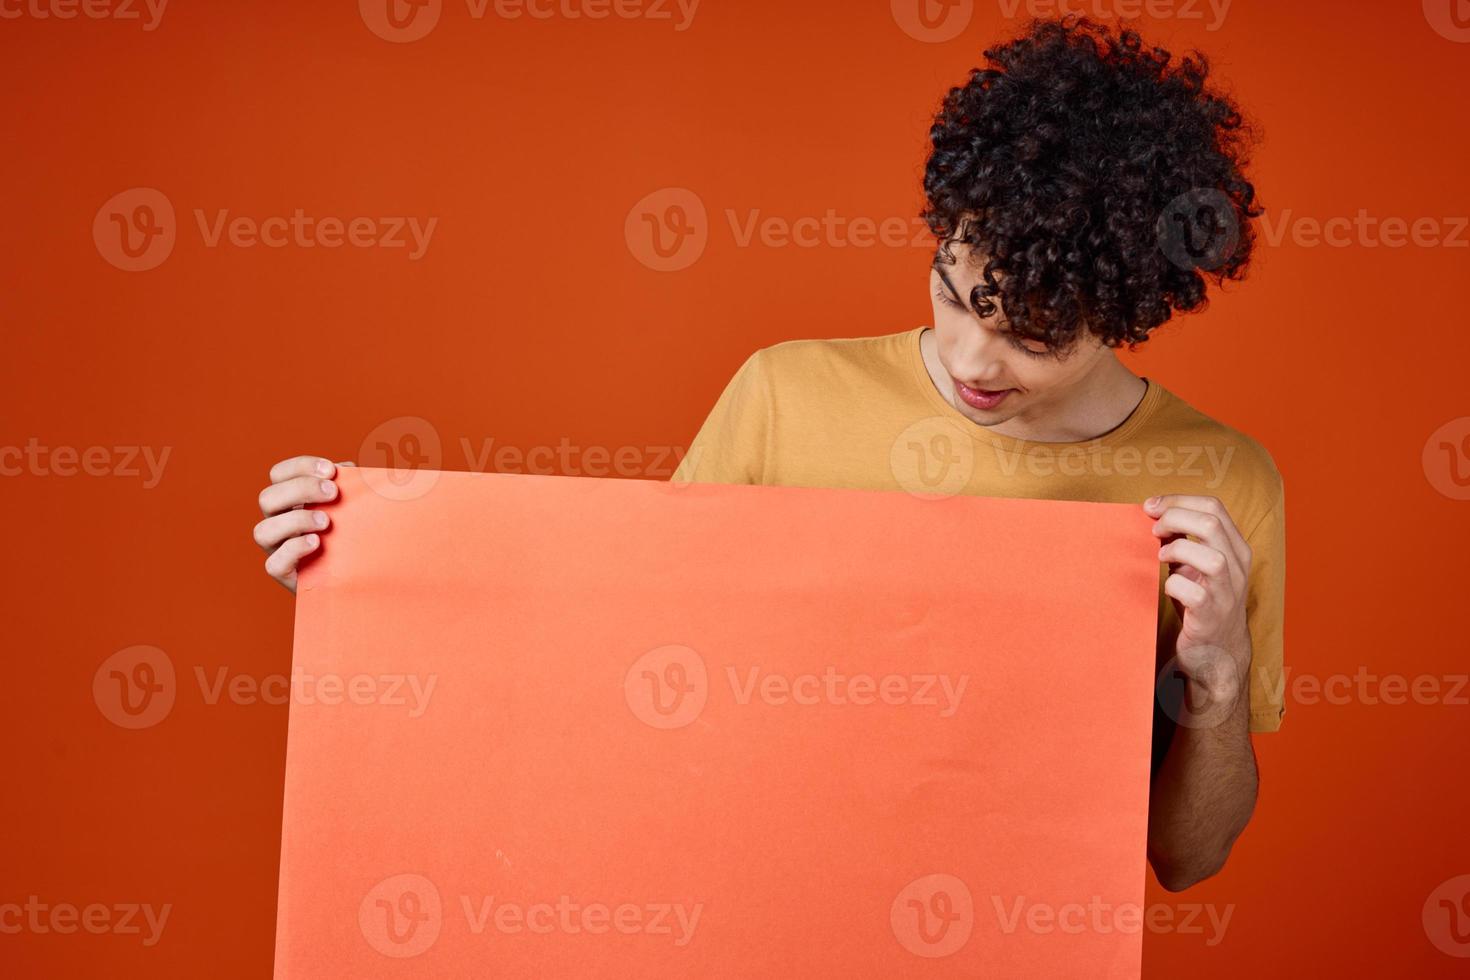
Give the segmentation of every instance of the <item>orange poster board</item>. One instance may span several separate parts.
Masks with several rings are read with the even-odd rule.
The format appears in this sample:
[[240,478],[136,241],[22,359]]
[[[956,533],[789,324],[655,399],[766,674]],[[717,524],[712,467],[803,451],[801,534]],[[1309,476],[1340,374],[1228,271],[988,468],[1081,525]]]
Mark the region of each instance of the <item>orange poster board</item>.
[[347,468],[322,557],[303,570],[299,585],[277,927],[276,977],[1134,977],[1139,976],[1158,564],[1147,517],[1133,506],[849,491]]

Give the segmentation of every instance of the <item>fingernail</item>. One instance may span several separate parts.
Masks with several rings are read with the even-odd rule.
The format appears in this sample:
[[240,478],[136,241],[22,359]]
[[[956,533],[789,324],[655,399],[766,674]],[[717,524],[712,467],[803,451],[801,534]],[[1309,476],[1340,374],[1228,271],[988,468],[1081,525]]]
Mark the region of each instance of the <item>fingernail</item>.
[[328,480],[323,480],[321,484],[321,492],[329,498],[335,495],[336,487],[334,483]]
[[1160,498],[1156,496],[1149,498],[1145,503],[1146,508],[1151,510],[1156,508],[1160,502]]
[[314,548],[318,546],[320,540],[318,534],[310,534],[305,537],[305,542],[309,548]]
[[325,460],[321,460],[316,463],[315,471],[322,477],[330,477],[333,471],[333,467],[331,463]]
[[313,521],[316,526],[320,528],[325,528],[328,522],[328,518],[326,514],[319,511],[314,512]]

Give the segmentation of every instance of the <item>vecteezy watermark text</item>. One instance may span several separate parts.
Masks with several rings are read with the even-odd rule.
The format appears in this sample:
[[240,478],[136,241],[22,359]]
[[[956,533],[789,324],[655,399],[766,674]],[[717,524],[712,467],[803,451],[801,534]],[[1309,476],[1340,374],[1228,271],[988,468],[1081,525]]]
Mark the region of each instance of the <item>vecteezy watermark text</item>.
[[149,490],[159,485],[173,447],[131,446],[48,446],[31,436],[23,446],[0,446],[0,477],[16,477],[21,476],[70,478],[80,475],[89,477],[142,478],[142,486]]
[[1277,218],[1266,214],[1260,219],[1265,240],[1272,247],[1278,246],[1289,237],[1292,244],[1303,249],[1324,246],[1335,248],[1470,248],[1470,216],[1416,217],[1376,216],[1361,207],[1355,215],[1323,218],[1296,215],[1291,209],[1284,209]]
[[[844,215],[829,207],[821,214],[786,216],[765,214],[759,208],[722,210],[730,240],[736,248],[797,249],[833,248],[838,249],[902,248],[933,249],[933,234],[921,217]],[[645,267],[661,272],[676,272],[690,267],[703,255],[715,230],[702,197],[687,188],[665,187],[648,194],[635,203],[625,218],[625,241],[632,256]]]
[[[625,21],[637,20],[659,24],[671,23],[675,33],[687,31],[692,25],[701,0],[464,0],[469,19],[479,22],[489,17],[502,21],[537,21],[596,22],[612,18]],[[359,13],[368,30],[384,40],[397,44],[412,43],[425,38],[438,26],[445,7],[445,0],[358,0]]]
[[1074,446],[1059,450],[1041,445],[1028,446],[1023,440],[1014,451],[997,445],[995,451],[999,468],[1007,478],[1024,469],[1027,474],[1040,477],[1061,476],[1137,477],[1143,475],[1207,478],[1204,487],[1216,490],[1224,480],[1236,450],[1234,446],[1199,445],[1193,446],[1135,445],[1109,446],[1100,442],[1087,446]]
[[[224,702],[237,705],[356,705],[404,711],[409,718],[419,719],[427,710],[439,679],[437,674],[395,673],[311,673],[295,668],[289,675],[276,673],[259,676],[234,671],[224,665],[211,671],[195,664],[193,673],[202,703],[212,707]],[[179,696],[181,685],[172,659],[161,648],[139,644],[115,652],[99,665],[92,679],[93,699],[100,713],[118,727],[134,730],[154,727],[169,716]]]
[[[287,214],[260,216],[235,214],[230,208],[192,209],[193,220],[204,248],[341,249],[403,251],[410,262],[422,259],[429,249],[439,218],[403,215],[314,216],[299,206]],[[157,268],[172,254],[179,234],[179,224],[171,199],[155,188],[137,187],[122,191],[103,203],[93,219],[93,239],[98,252],[108,263],[124,271],[139,272]]]
[[1010,20],[1022,15],[1028,18],[1056,19],[1076,14],[1099,20],[1136,20],[1144,16],[1157,20],[1172,19],[1203,22],[1203,29],[1211,32],[1219,30],[1224,24],[1233,0],[997,0],[1001,13]]
[[0,0],[0,20],[32,19],[37,20],[70,20],[80,17],[91,20],[140,21],[143,32],[151,32],[160,25],[169,0]]
[[1110,903],[1095,895],[1087,902],[1053,903],[1028,901],[1026,896],[1005,897],[992,894],[991,901],[1000,930],[1008,935],[1023,931],[1044,935],[1059,933],[1065,935],[1151,932],[1204,936],[1205,945],[1213,947],[1222,942],[1235,909],[1233,903],[1222,907],[1211,904],[1190,903],[1181,905],[1159,904]]
[[250,674],[236,673],[232,676],[228,667],[218,667],[211,678],[202,666],[195,666],[194,672],[204,703],[214,705],[223,700],[242,705],[261,703],[276,705],[288,704],[333,706],[347,704],[406,708],[408,717],[417,719],[426,711],[438,681],[438,675],[396,674],[313,674],[294,669],[291,675],[273,674],[260,678]]
[[1335,706],[1355,705],[1374,706],[1395,706],[1404,705],[1470,707],[1470,674],[1426,674],[1374,673],[1361,664],[1353,674],[1336,673],[1325,676],[1294,671],[1289,665],[1274,680],[1261,671],[1261,681],[1268,688],[1275,703],[1288,699],[1293,703],[1308,706],[1321,704]]
[[[546,901],[520,901],[461,892],[457,895],[464,928],[469,936],[501,935],[532,936],[556,934],[596,936],[645,936],[683,949],[693,941],[704,909],[704,902],[620,902],[586,901],[564,894]],[[428,950],[445,930],[455,928],[436,882],[418,873],[401,873],[382,880],[366,892],[358,908],[359,928],[367,944],[382,954],[399,959],[417,956]]]
[[[819,706],[854,707],[860,708],[878,705],[900,709],[935,710],[942,719],[957,714],[971,678],[966,674],[840,671],[834,664],[817,670],[791,674],[770,672],[757,665],[726,665],[723,672],[734,704],[743,707],[757,705],[784,710]],[[701,654],[686,645],[672,644],[647,651],[636,659],[625,674],[624,695],[633,716],[653,727],[667,730],[685,727],[697,719],[711,698],[711,675]]]
[[687,906],[682,903],[610,904],[599,902],[577,902],[567,895],[560,895],[555,902],[524,903],[497,901],[494,896],[473,897],[462,894],[460,901],[470,933],[478,935],[490,929],[499,934],[606,934],[668,936],[676,947],[685,947],[693,940],[703,909],[703,902]]
[[0,903],[0,934],[15,935],[23,933],[68,935],[83,932],[94,935],[110,934],[141,937],[142,946],[153,947],[161,938],[172,910],[171,902],[156,907],[148,903],[91,903],[80,906],[69,902],[46,903],[38,895],[29,895],[25,903]]
[[792,675],[764,672],[760,667],[752,666],[741,670],[731,666],[726,668],[726,675],[736,703],[746,706],[758,699],[762,704],[808,706],[825,704],[839,706],[849,705],[862,706],[878,704],[937,708],[940,717],[949,718],[956,713],[969,681],[968,674],[954,678],[947,674],[843,674],[834,666],[828,666],[822,672]]

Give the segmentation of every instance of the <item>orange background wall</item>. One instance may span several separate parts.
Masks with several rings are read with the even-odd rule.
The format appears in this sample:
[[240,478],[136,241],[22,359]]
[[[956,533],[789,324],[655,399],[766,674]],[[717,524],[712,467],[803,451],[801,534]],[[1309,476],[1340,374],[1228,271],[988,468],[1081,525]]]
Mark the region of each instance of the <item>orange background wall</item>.
[[[8,787],[0,821],[0,902],[172,904],[161,942],[120,935],[0,935],[0,974],[264,977],[271,966],[286,707],[203,697],[194,672],[262,679],[289,671],[292,601],[265,576],[249,533],[269,464],[296,451],[355,459],[375,426],[405,416],[427,419],[441,440],[443,468],[471,468],[463,447],[635,447],[640,476],[660,476],[661,448],[685,446],[730,373],[752,349],[785,339],[890,333],[928,320],[925,247],[857,247],[833,234],[816,247],[740,244],[727,216],[912,218],[918,212],[928,118],[947,87],[962,81],[986,44],[1020,27],[1001,2],[957,4],[947,42],[915,38],[905,3],[703,1],[685,30],[674,19],[475,18],[464,0],[443,0],[438,24],[417,42],[389,43],[353,3],[172,1],[152,31],[141,20],[36,17],[37,0],[0,0],[0,64],[5,110],[1,447],[109,447],[111,475],[65,475],[65,454],[7,469],[4,736]],[[1233,908],[1223,943],[1180,932],[1146,935],[1147,974],[1452,976],[1470,964],[1436,948],[1420,917],[1432,891],[1470,869],[1465,770],[1470,718],[1464,621],[1469,505],[1431,434],[1470,413],[1467,385],[1466,83],[1470,53],[1443,3],[1234,2],[1217,25],[1205,4],[1178,0],[1144,22],[1147,37],[1172,48],[1201,45],[1266,132],[1254,172],[1279,241],[1263,243],[1252,278],[1158,335],[1134,366],[1267,445],[1283,471],[1291,510],[1287,661],[1294,678],[1354,677],[1344,703],[1309,702],[1290,687],[1283,731],[1256,739],[1264,782],[1257,814],[1222,876],[1176,897],[1150,884],[1150,902]],[[402,248],[207,245],[194,211],[205,215],[439,219],[422,258]],[[176,704],[163,722],[135,731],[113,725],[92,699],[93,674],[112,653],[141,643],[162,648],[178,670]],[[161,191],[176,212],[176,247],[156,269],[129,273],[108,262],[93,238],[93,219],[113,195],[138,187]],[[691,189],[708,212],[708,247],[688,269],[661,273],[640,262],[624,230],[635,202],[666,187]],[[1309,244],[1300,222],[1359,216],[1430,220],[1447,245],[1386,247],[1355,231],[1344,247]],[[1390,674],[1440,679],[1431,703],[1386,704],[1379,683]],[[154,487],[110,447],[170,453]]]

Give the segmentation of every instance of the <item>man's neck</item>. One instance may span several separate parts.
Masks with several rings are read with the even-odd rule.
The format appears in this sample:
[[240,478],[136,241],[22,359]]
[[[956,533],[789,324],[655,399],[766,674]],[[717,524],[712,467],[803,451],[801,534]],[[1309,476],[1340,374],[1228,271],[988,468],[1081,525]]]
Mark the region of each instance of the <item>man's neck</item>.
[[1046,401],[991,428],[999,434],[1028,441],[1068,443],[1085,441],[1099,437],[1121,426],[1138,406],[1147,390],[1147,383],[1127,368],[1111,350],[1098,359],[1097,366],[1076,383]]

